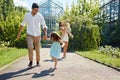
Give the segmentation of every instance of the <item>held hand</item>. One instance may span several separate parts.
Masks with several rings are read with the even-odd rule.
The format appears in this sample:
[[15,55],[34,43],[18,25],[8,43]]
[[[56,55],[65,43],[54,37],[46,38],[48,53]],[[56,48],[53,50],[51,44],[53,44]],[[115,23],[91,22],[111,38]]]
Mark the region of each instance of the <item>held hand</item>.
[[50,41],[50,38],[47,38],[48,41]]
[[43,38],[43,40],[47,40],[47,35],[44,35]]
[[[48,41],[50,41],[50,38],[45,39]],[[45,40],[43,36],[42,40]]]

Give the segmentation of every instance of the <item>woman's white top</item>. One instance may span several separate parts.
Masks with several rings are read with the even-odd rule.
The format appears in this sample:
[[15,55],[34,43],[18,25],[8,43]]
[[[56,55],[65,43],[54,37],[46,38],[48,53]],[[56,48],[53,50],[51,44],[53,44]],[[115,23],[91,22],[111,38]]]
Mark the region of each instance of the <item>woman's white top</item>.
[[69,37],[67,32],[66,31],[62,37],[62,40],[65,42],[69,42]]
[[[62,35],[62,40],[65,42],[69,42],[69,38],[67,30],[66,29]],[[63,30],[65,27],[62,27]]]

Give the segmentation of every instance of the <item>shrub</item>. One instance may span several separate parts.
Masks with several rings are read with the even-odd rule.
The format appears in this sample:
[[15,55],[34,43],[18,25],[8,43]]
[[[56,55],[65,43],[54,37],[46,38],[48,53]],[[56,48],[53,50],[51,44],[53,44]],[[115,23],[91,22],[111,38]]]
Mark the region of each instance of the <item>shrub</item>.
[[117,57],[120,58],[120,49],[119,48],[115,48],[111,46],[105,46],[105,49],[104,47],[100,47],[99,49],[99,53],[105,54],[113,57]]
[[10,42],[8,42],[0,41],[0,47],[3,48],[7,48],[10,44]]
[[27,48],[27,47],[26,34],[22,35],[21,34],[21,38],[17,40],[16,40],[13,42],[12,42],[11,46],[14,46],[18,48]]
[[95,25],[93,25],[91,19],[84,16],[79,16],[82,18],[75,21],[75,22],[71,24],[72,32],[74,36],[74,37],[71,41],[70,39],[69,46],[69,51],[72,47],[73,50],[87,50],[94,49],[98,49],[99,45],[100,45],[101,37],[99,29],[99,26]]

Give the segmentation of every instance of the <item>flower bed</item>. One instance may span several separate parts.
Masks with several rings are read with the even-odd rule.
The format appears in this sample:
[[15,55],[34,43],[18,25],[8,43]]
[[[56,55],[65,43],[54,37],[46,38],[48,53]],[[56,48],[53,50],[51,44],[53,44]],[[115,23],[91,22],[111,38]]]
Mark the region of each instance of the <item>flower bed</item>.
[[104,47],[100,47],[99,49],[99,53],[106,54],[110,56],[120,58],[120,49],[119,48],[115,48],[111,46],[105,46],[105,49]]

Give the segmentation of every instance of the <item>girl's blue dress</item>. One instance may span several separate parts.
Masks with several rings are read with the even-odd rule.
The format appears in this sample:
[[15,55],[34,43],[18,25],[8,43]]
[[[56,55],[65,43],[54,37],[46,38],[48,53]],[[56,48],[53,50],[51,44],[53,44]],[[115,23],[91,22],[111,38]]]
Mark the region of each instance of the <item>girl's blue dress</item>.
[[61,46],[59,42],[53,42],[53,43],[50,50],[50,56],[54,57],[54,58],[58,59],[61,52]]

